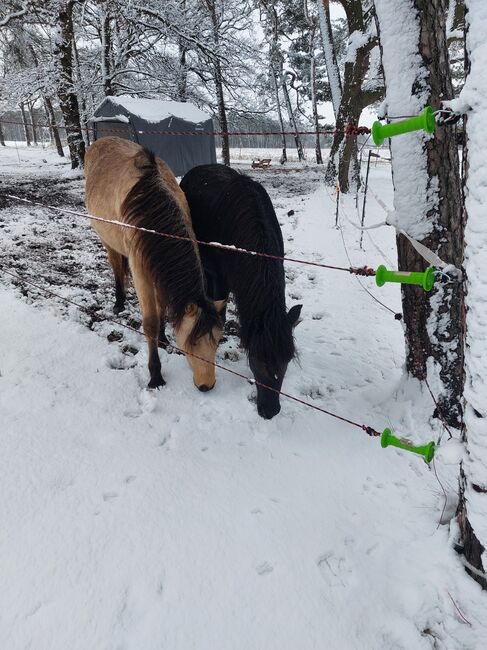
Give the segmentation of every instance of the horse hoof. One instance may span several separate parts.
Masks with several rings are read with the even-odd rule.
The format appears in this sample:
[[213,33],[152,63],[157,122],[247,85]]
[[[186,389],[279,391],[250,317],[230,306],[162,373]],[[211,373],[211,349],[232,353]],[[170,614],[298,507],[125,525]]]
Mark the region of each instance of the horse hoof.
[[162,387],[166,384],[165,380],[162,377],[151,379],[148,385],[149,390],[150,389],[154,389]]
[[122,303],[115,303],[113,310],[114,314],[117,315],[124,310],[124,304]]

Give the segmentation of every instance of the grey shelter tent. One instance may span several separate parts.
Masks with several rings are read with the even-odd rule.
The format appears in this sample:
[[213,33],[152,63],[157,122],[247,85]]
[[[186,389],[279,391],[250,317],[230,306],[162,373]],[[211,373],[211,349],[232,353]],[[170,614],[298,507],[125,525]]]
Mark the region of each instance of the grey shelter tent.
[[[212,119],[208,114],[189,103],[137,98],[126,96],[106,97],[95,111],[91,121],[95,140],[105,136],[115,136],[131,140],[149,149],[168,164],[176,176],[182,176],[189,170],[198,165],[216,162],[215,135],[198,135],[198,132],[213,132]],[[165,135],[157,132],[171,132]],[[196,135],[180,135],[183,133],[188,133]]]

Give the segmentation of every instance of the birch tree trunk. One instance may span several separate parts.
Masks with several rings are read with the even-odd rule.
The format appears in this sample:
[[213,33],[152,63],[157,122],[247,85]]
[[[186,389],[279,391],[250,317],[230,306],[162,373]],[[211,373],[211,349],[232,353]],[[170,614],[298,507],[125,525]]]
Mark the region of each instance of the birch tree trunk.
[[342,89],[341,79],[336,56],[331,26],[329,7],[330,0],[318,0],[318,12],[325,62],[332,100],[333,109],[336,121],[341,101]]
[[[463,261],[464,235],[458,155],[454,130],[440,126],[432,137],[418,132],[390,139],[393,166],[395,221],[397,226],[438,254],[443,259],[461,269]],[[427,105],[438,106],[441,100],[453,97],[445,30],[446,0],[398,0],[392,4],[387,0],[375,0],[382,50],[388,110],[395,115],[416,114]],[[420,380],[436,378],[434,384],[442,415],[451,426],[460,428],[462,424],[462,398],[464,379],[464,291],[461,283],[438,284],[429,294],[417,287],[402,285],[402,297],[406,344],[406,369],[410,375]],[[398,269],[412,271],[422,270],[428,265],[415,251],[405,237],[398,235]],[[407,32],[410,36],[407,40],[400,37]]]
[[[471,68],[467,54],[466,69],[468,74],[461,98],[475,108],[465,120],[467,143],[464,153],[466,209],[468,216],[465,233],[466,246],[465,267],[467,277],[466,316],[467,330],[465,360],[466,377],[465,388],[465,423],[464,438],[467,450],[467,457],[462,467],[460,483],[460,500],[458,512],[458,520],[467,570],[483,589],[487,589],[487,454],[487,381],[485,369],[485,358],[487,346],[487,321],[485,315],[485,296],[487,292],[485,273],[487,266],[487,226],[485,216],[486,207],[480,190],[485,184],[485,149],[487,145],[487,133],[485,129],[485,121],[487,114],[487,97],[483,83],[485,72],[479,58],[471,60]],[[487,20],[487,6],[483,0],[467,0],[466,52],[480,51],[485,45],[485,33],[483,27]]]
[[73,58],[73,12],[74,0],[63,0],[60,4],[57,17],[58,35],[53,54],[57,67],[58,97],[65,124],[67,141],[71,158],[71,165],[73,169],[83,166],[85,147],[81,127],[78,99],[74,89],[73,78],[73,68],[72,64]]

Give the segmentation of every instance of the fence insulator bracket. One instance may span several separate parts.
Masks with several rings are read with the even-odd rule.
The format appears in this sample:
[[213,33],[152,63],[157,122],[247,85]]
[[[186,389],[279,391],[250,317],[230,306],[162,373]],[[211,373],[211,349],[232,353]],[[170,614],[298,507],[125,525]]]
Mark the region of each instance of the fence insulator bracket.
[[423,272],[412,272],[387,270],[385,266],[381,264],[376,271],[376,283],[379,287],[383,286],[386,282],[416,285],[420,286],[426,291],[430,291],[434,284],[436,277],[435,270],[433,267],[429,267]]
[[410,441],[395,437],[389,428],[385,428],[381,436],[381,447],[385,448],[389,446],[393,446],[403,450],[422,455],[427,463],[429,463],[433,460],[435,452],[435,443],[432,441],[424,445],[418,446],[413,445]]

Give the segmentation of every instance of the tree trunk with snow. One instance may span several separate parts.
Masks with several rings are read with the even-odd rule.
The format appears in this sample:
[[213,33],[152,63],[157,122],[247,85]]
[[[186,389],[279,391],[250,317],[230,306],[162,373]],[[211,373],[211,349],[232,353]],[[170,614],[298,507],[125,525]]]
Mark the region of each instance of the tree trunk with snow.
[[227,116],[224,96],[222,72],[220,63],[217,59],[214,63],[215,70],[214,75],[214,81],[216,90],[218,110],[218,116],[220,127],[222,134],[222,158],[223,164],[230,166],[230,153]]
[[182,39],[179,39],[178,47],[179,49],[179,65],[177,87],[177,101],[186,102],[188,97],[187,94],[188,67],[187,64],[187,50]]
[[24,130],[26,140],[26,144],[28,147],[31,146],[31,141],[30,134],[28,126],[27,117],[26,117],[24,104],[22,101],[19,106],[20,108]]
[[[177,101],[186,102],[188,98],[188,92],[187,88],[188,78],[188,69],[187,58],[188,48],[184,39],[180,37],[178,39],[178,54],[179,64],[177,82],[177,89],[176,93]],[[186,11],[186,0],[181,0],[179,10],[184,15]]]
[[33,108],[33,103],[29,101],[27,104],[28,109],[29,113],[32,130],[32,138],[34,146],[37,146],[38,143],[37,136],[36,128],[35,119]]
[[331,26],[329,7],[330,0],[318,0],[318,12],[320,28],[323,46],[323,50],[332,100],[333,109],[336,121],[341,101],[342,89],[340,74],[334,44]]
[[[461,269],[463,261],[464,234],[458,154],[454,130],[448,127],[438,127],[433,137],[418,132],[390,139],[393,165],[395,224],[438,254],[442,259]],[[375,0],[386,85],[386,100],[388,111],[394,115],[419,113],[426,105],[438,106],[440,102],[453,96],[445,30],[446,0],[400,0],[392,4],[387,0]],[[462,283],[438,284],[429,294],[417,287],[402,285],[402,296],[406,344],[406,368],[408,373],[419,380],[435,377],[441,414],[451,426],[459,428],[462,423],[462,408],[464,344],[464,296]],[[428,265],[403,235],[397,235],[399,270],[415,271],[422,270]],[[406,40],[401,37],[406,32],[411,36]]]
[[282,148],[280,160],[280,164],[283,164],[287,162],[287,146],[286,141],[285,128],[282,113],[280,102],[279,91],[278,76],[275,70],[271,67],[271,74],[273,82],[275,96],[276,106],[280,127],[282,144]]
[[275,104],[281,131],[282,150],[280,160],[280,164],[287,163],[287,147],[284,122],[282,112],[279,92],[280,80],[283,73],[283,65],[282,56],[279,50],[279,45],[278,38],[279,34],[278,27],[278,15],[275,7],[266,2],[262,2],[262,7],[266,13],[268,21],[267,32],[267,38],[269,45],[270,75],[271,75],[275,100]]
[[[345,63],[342,90],[339,108],[336,114],[336,130],[334,135],[325,177],[327,184],[334,185],[338,176],[341,192],[345,193],[349,191],[350,187],[358,187],[360,179],[357,157],[357,140],[356,136],[345,137],[344,130],[346,124],[352,124],[357,125],[364,106],[365,96],[362,91],[362,87],[369,65],[369,55],[374,43],[370,40],[365,40],[363,44],[358,47],[354,46]],[[362,0],[341,0],[347,15],[349,36],[363,34],[367,31],[362,4]]]
[[81,126],[78,98],[74,90],[73,77],[73,15],[74,0],[62,0],[57,17],[58,35],[53,54],[57,67],[58,97],[65,124],[67,141],[71,158],[71,165],[73,169],[83,166],[85,147]]
[[230,166],[230,153],[227,114],[224,95],[223,78],[223,73],[218,51],[219,45],[219,25],[215,0],[204,0],[209,13],[212,26],[214,44],[216,47],[217,52],[212,61],[213,73],[213,78],[216,94],[218,110],[218,116],[220,127],[222,134],[222,160],[225,165]]
[[[91,141],[90,136],[90,129],[87,123],[87,114],[86,102],[83,94],[80,94],[78,100],[80,124],[84,132],[84,139],[85,145],[89,146]],[[77,83],[81,83],[82,75],[81,67],[76,38],[73,36],[72,45],[73,61],[75,65],[75,76],[73,73],[73,82],[76,78]]]
[[480,190],[486,184],[485,153],[487,145],[487,132],[485,128],[485,120],[487,116],[487,100],[483,83],[485,76],[485,61],[480,54],[484,48],[485,34],[483,27],[487,22],[487,6],[484,0],[467,0],[466,51],[471,53],[472,60],[466,62],[467,80],[460,98],[463,103],[476,107],[465,120],[467,143],[464,153],[465,182],[465,203],[467,218],[465,232],[465,269],[467,277],[466,314],[467,334],[466,338],[465,367],[466,372],[465,391],[464,439],[468,453],[461,472],[458,518],[464,555],[468,572],[483,588],[487,590],[487,452],[487,408],[486,404],[487,386],[485,367],[485,358],[487,346],[487,321],[485,309],[487,254],[487,226],[485,217],[486,203]]
[[306,0],[304,1],[304,12],[309,28],[309,35],[308,39],[310,63],[310,79],[311,101],[314,127],[315,131],[315,158],[317,164],[323,164],[323,161],[321,148],[319,130],[319,119],[317,101],[316,68],[315,43],[316,35],[318,28],[318,21],[316,17],[312,18],[309,14]]
[[44,99],[44,103],[50,129],[52,137],[55,143],[57,152],[60,157],[64,157],[64,153],[60,136],[58,127],[55,120],[55,116],[53,107],[52,102],[50,98],[46,96]]
[[311,93],[311,98],[313,117],[313,121],[315,132],[315,158],[317,164],[323,164],[323,160],[320,141],[319,128],[320,130],[316,93],[316,70],[314,53],[311,51],[310,71]]
[[289,92],[286,79],[286,74],[283,74],[281,78],[281,86],[284,97],[289,119],[290,124],[294,133],[294,137],[296,148],[298,155],[298,161],[302,162],[305,158],[304,150],[301,139],[299,134],[295,116],[292,107],[290,99]]
[[2,146],[6,146],[5,144],[5,140],[3,131],[1,121],[0,123],[0,145]]
[[111,51],[112,45],[111,28],[110,5],[107,3],[101,5],[99,10],[100,20],[101,57],[101,67],[103,88],[105,96],[110,96],[114,95],[114,91],[112,83],[111,68]]

